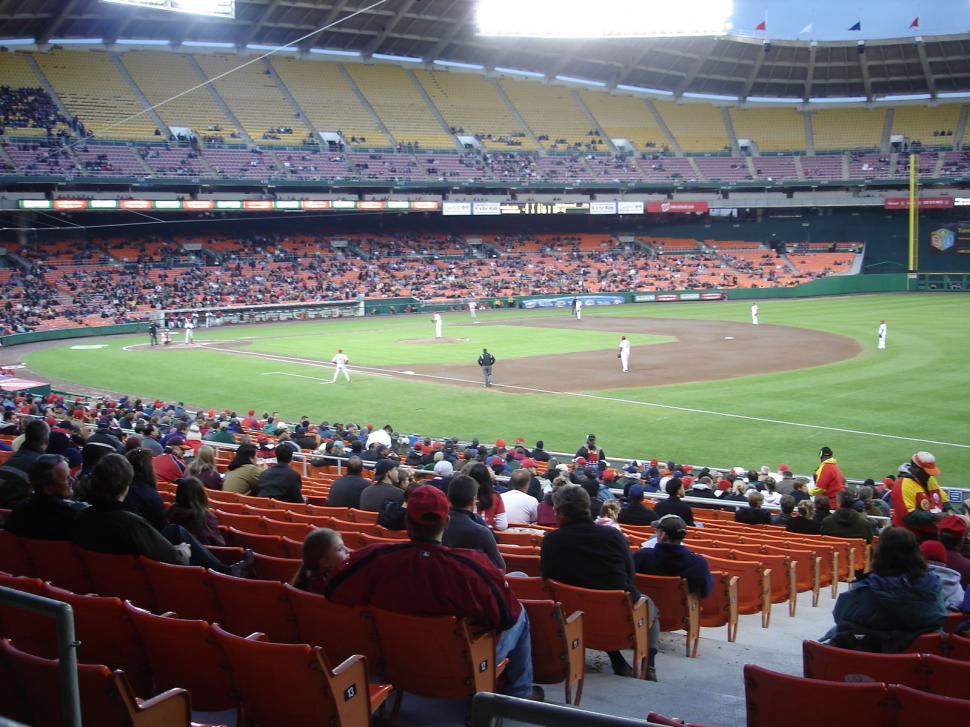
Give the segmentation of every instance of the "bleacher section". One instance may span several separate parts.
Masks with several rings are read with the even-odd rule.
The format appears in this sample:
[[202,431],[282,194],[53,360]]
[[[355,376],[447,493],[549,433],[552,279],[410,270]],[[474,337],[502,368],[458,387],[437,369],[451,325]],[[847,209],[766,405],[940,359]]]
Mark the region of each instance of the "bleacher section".
[[43,126],[37,116],[45,113],[38,106],[51,107],[53,103],[42,90],[41,82],[27,60],[27,56],[22,53],[0,53],[0,77],[3,85],[9,87],[16,94],[30,94],[38,99],[24,104],[37,109],[34,113],[20,112],[15,108],[5,108],[6,117],[2,132],[11,138],[44,136],[48,127],[56,134],[67,129],[63,119],[50,124],[50,118],[43,118]]
[[730,141],[723,122],[720,108],[709,104],[699,103],[687,103],[679,104],[668,101],[654,100],[652,102],[680,147],[685,152],[721,152],[730,149]]
[[885,121],[886,109],[845,108],[811,111],[815,150],[819,151],[880,148]]
[[959,123],[961,108],[958,104],[943,104],[934,107],[902,105],[895,108],[892,125],[892,134],[903,134],[910,142],[917,141],[925,148],[953,148],[955,140],[954,135]]
[[[79,116],[87,128],[88,133],[92,133],[98,138],[152,140],[157,127],[135,95],[127,81],[117,69],[109,53],[97,50],[74,52],[52,50],[46,53],[32,54],[45,76],[70,113]],[[137,114],[141,114],[127,121],[121,121]]]
[[729,108],[729,113],[735,134],[738,139],[748,139],[756,143],[759,152],[804,152],[806,147],[805,140],[805,125],[802,113],[794,108],[760,108]]
[[477,74],[418,69],[413,72],[448,125],[462,135],[475,136],[486,150],[507,151],[535,150],[535,145],[503,102],[495,88],[487,79]]
[[227,143],[242,143],[242,139],[231,121],[215,101],[208,88],[201,88],[169,101],[173,97],[200,84],[202,80],[183,54],[162,52],[130,51],[120,56],[136,84],[152,105],[166,102],[155,110],[168,127],[189,127],[201,138],[221,139]]
[[669,146],[667,138],[643,99],[625,95],[614,95],[586,89],[582,89],[578,92],[583,101],[611,139],[626,139],[640,151],[653,152],[661,151]]
[[355,83],[399,145],[416,144],[425,149],[456,149],[455,140],[443,129],[405,70],[398,66],[383,64],[379,65],[347,64],[345,67]]
[[566,151],[572,148],[605,152],[609,150],[606,141],[590,134],[594,129],[594,125],[574,100],[571,88],[514,79],[503,78],[499,82],[507,95],[533,133],[538,137],[541,145],[547,150]]
[[375,148],[391,147],[391,142],[381,130],[372,116],[362,104],[335,63],[302,61],[277,55],[271,61],[281,79],[318,132],[339,132],[347,143],[353,146],[367,146]]
[[[275,81],[260,61],[249,65],[213,82],[214,87],[254,142],[260,145],[302,145],[311,134],[310,130],[295,113]],[[217,54],[207,55],[199,54],[194,57],[208,79],[212,79],[238,66],[247,59],[238,56]]]

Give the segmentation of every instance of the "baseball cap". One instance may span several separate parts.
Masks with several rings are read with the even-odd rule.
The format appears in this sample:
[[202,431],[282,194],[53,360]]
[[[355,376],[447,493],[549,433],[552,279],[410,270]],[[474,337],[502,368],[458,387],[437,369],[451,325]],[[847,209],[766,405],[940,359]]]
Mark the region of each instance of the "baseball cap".
[[433,524],[446,520],[449,512],[449,503],[444,493],[436,487],[429,485],[422,485],[411,492],[407,499],[406,506],[406,513],[409,520],[421,524]]
[[617,474],[615,469],[611,468],[607,468],[602,475],[602,479],[605,481],[610,481],[615,479]]
[[643,485],[633,485],[629,490],[628,494],[628,498],[634,500],[642,499],[645,491]]
[[375,480],[380,480],[390,471],[397,468],[398,464],[397,463],[387,459],[383,459],[378,461],[375,468]]
[[453,466],[448,460],[441,460],[434,465],[434,474],[440,476],[447,476],[453,474]]
[[499,438],[500,439],[496,439],[495,444],[496,447],[505,447],[507,442],[503,439]]
[[[142,447],[142,438],[136,435],[132,435],[127,438],[124,443],[125,452]],[[48,447],[48,451],[50,451],[50,447]]]
[[687,534],[687,526],[684,520],[678,516],[671,513],[660,518],[654,522],[654,527],[658,530],[662,530],[669,535],[676,535],[682,537]]
[[525,458],[521,460],[521,466],[525,468],[536,467],[536,461],[530,458]]
[[592,433],[589,433],[587,437],[587,441],[595,440],[596,439],[596,435]]
[[962,518],[956,515],[947,515],[938,523],[938,529],[940,533],[949,533],[958,536],[964,535],[968,530],[967,522]]
[[574,459],[576,465],[584,466],[588,463],[587,462],[586,458],[580,456]]
[[929,452],[919,451],[914,454],[912,459],[914,463],[929,475],[936,475],[940,474],[940,470],[938,469],[935,456]]
[[167,440],[167,446],[172,447],[184,447],[186,442],[185,438],[181,435],[176,434],[171,437]]
[[920,545],[920,549],[927,560],[943,563],[947,562],[946,548],[943,544],[936,540],[925,540]]
[[820,450],[819,456],[822,457],[829,458],[833,456],[833,452],[831,448],[827,446],[823,446]]

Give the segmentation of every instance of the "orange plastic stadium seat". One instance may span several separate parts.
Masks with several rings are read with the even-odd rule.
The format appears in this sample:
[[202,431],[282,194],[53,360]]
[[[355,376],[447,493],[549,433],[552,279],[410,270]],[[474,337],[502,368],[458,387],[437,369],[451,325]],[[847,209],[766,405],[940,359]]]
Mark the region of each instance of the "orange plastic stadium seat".
[[530,555],[502,552],[502,556],[506,564],[506,572],[522,572],[531,577],[541,577],[541,560],[539,555]]
[[31,576],[36,574],[27,552],[21,543],[23,539],[5,530],[0,530],[0,570],[15,576]]
[[[739,548],[733,552],[732,557],[741,560],[755,560],[771,573],[770,583],[771,587],[771,603],[779,603],[788,602],[790,618],[795,616],[797,599],[797,577],[795,563],[786,555],[771,554],[755,552],[750,549]],[[767,619],[766,623],[770,622],[770,612]]]
[[163,690],[178,686],[188,690],[192,697],[193,709],[208,711],[236,710],[239,701],[222,652],[213,638],[210,625],[203,620],[189,620],[156,615],[126,604],[126,611],[145,647],[156,689]]
[[635,577],[636,588],[643,594],[651,598],[659,612],[660,631],[686,631],[686,657],[696,657],[699,640],[699,622],[700,610],[698,596],[690,593],[685,579],[679,577],[638,574]]
[[924,653],[933,654],[956,660],[970,661],[970,639],[955,634],[936,632],[919,636],[904,651],[908,653]]
[[[247,504],[244,506],[246,515],[253,515],[266,518],[274,519],[278,521],[288,521],[288,510],[278,507],[258,507]],[[273,500],[266,501],[275,505],[288,505],[291,504]]]
[[514,595],[519,599],[536,600],[540,601],[545,600],[552,600],[554,597],[553,590],[549,582],[540,577],[512,577],[506,579]]
[[260,553],[255,553],[254,567],[256,579],[285,582],[290,580],[301,566],[303,559],[279,558],[264,555]]
[[[78,663],[78,682],[82,720],[85,725],[110,725],[114,727],[189,727],[191,720],[191,706],[188,692],[182,689],[173,689],[142,702],[137,699],[124,671],[111,671],[107,666]],[[58,727],[64,723],[59,678],[59,660],[40,658],[18,650],[6,639],[0,643],[0,656],[9,666],[26,704],[30,718],[28,722],[36,727]]]
[[[575,612],[565,618],[561,604],[550,600],[521,600],[522,605],[528,613],[530,625],[533,667],[533,681],[542,684],[564,683],[566,704],[580,705],[585,675],[585,653],[582,627],[583,613]],[[576,687],[575,698],[571,691]]]
[[141,607],[153,609],[157,606],[145,572],[140,566],[137,556],[101,553],[81,548],[76,549],[90,576],[96,593],[106,596],[114,596],[131,602]]
[[151,692],[150,670],[146,655],[132,624],[125,613],[123,601],[115,597],[75,594],[48,584],[44,595],[52,599],[68,603],[74,611],[76,637],[80,643],[78,650],[78,660],[86,663],[105,664],[114,669],[123,669],[136,693],[141,697],[149,696]]
[[496,533],[498,542],[507,545],[534,546],[541,545],[542,536],[529,532],[513,532],[504,531]]
[[[0,604],[0,636],[13,639],[19,647],[33,654],[53,658],[57,656],[57,647],[54,621],[49,617],[10,605]],[[36,595],[46,595],[44,582],[40,579],[0,574],[0,586],[9,588]]]
[[300,642],[322,647],[332,661],[343,661],[356,653],[366,656],[370,673],[381,674],[383,661],[376,630],[370,612],[364,608],[347,606],[331,602],[322,595],[302,591],[288,584],[284,587],[296,619]]
[[332,528],[334,518],[327,516],[304,514],[290,511],[289,515],[290,521],[294,523],[304,523],[314,528]]
[[383,658],[382,678],[394,685],[395,699],[390,720],[395,720],[405,691],[428,698],[472,698],[477,692],[494,692],[496,679],[506,663],[497,666],[495,656],[497,636],[492,631],[473,637],[465,620],[450,616],[429,617],[400,614],[371,607]]
[[917,727],[928,722],[943,725],[958,725],[967,721],[967,716],[970,712],[970,700],[961,699],[929,693],[904,686],[888,685],[889,698],[885,702],[887,711],[895,715],[895,725]]
[[647,715],[647,721],[652,724],[663,725],[669,727],[712,727],[698,723],[688,722],[676,717],[672,718],[650,711]]
[[349,508],[348,517],[355,522],[362,523],[371,523],[376,524],[380,513],[353,508]]
[[216,509],[214,513],[220,525],[229,528],[234,528],[242,532],[257,534],[265,534],[262,518],[256,515],[243,514],[243,515],[229,513]]
[[296,622],[282,583],[271,581],[249,580],[210,571],[209,576],[219,599],[223,614],[223,625],[230,631],[242,636],[257,632],[264,632],[273,642],[294,643],[298,641]]
[[68,541],[51,541],[22,538],[20,542],[27,553],[33,567],[33,575],[52,582],[60,587],[79,593],[93,592],[94,587],[85,567],[79,556],[79,550]]
[[585,647],[605,651],[633,649],[633,673],[636,678],[646,678],[648,649],[648,612],[646,599],[641,597],[635,604],[631,603],[630,594],[621,590],[596,590],[567,585],[550,580],[555,599],[561,603],[566,612],[582,611],[584,615],[583,624]]
[[883,703],[887,696],[886,686],[880,683],[847,684],[808,679],[777,673],[752,665],[745,665],[744,670],[745,693],[747,708],[747,727],[816,727],[821,724],[842,725],[878,725],[889,724]]
[[391,689],[389,685],[369,683],[365,657],[355,655],[332,669],[322,649],[302,644],[275,644],[233,635],[214,625],[212,629],[216,639],[228,659],[247,720],[263,727],[285,727],[314,724],[358,727],[372,725],[372,715],[384,702]]
[[159,611],[172,612],[179,618],[188,619],[199,619],[210,622],[217,622],[221,620],[222,614],[218,599],[208,578],[206,569],[196,566],[171,565],[141,557],[140,563],[147,577]]
[[700,625],[706,627],[716,627],[727,626],[727,636],[729,643],[736,640],[739,617],[738,600],[738,576],[712,570],[713,586],[712,591],[705,598],[700,601]]
[[227,532],[227,541],[237,547],[251,549],[256,552],[275,557],[289,557],[289,551],[283,541],[285,537],[278,535],[257,534],[238,530],[234,527],[230,527]]
[[770,569],[765,569],[759,562],[717,558],[708,556],[708,560],[711,570],[718,570],[738,577],[738,607],[741,614],[749,614],[762,613],[762,627],[767,629],[771,608]]
[[955,633],[960,624],[970,619],[970,615],[959,611],[957,612],[949,612],[945,619],[944,623],[942,627],[944,632],[951,633]]
[[284,536],[296,540],[302,541],[313,527],[305,523],[295,522],[284,522],[264,517],[263,522],[264,529],[267,534],[272,535]]

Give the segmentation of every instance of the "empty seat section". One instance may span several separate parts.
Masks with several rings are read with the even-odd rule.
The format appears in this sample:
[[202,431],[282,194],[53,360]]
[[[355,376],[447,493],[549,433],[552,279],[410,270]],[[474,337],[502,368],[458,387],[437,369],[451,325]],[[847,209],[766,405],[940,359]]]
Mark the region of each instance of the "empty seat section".
[[388,147],[391,143],[373,117],[357,97],[336,63],[303,61],[277,56],[270,61],[280,77],[305,114],[319,132],[340,132],[345,140],[353,145],[362,145],[374,147]]
[[[79,116],[86,126],[87,131],[98,138],[121,139],[158,139],[153,135],[157,127],[149,114],[143,112],[145,108],[117,68],[107,52],[94,50],[82,52],[54,50],[45,53],[35,53],[34,57],[46,77],[71,114]],[[141,114],[134,118],[118,123],[136,114]]]
[[345,68],[396,141],[400,144],[415,143],[426,149],[455,150],[455,140],[441,125],[405,70],[397,66],[384,64],[376,65],[348,64]]
[[[571,95],[571,89],[563,86],[548,85],[533,81],[501,79],[501,85],[521,116],[537,137],[549,137],[539,141],[545,149],[565,151],[573,147],[584,147],[598,137],[588,135],[595,125],[582,110]],[[607,151],[608,147],[603,140],[600,150]]]
[[508,108],[492,84],[479,74],[417,69],[414,73],[450,128],[461,129],[464,134],[478,137],[483,147],[489,150],[512,151],[535,149],[535,145]]
[[816,151],[831,150],[840,150],[854,148],[876,148],[880,146],[885,119],[885,109],[844,108],[846,109],[825,109],[812,112],[812,124]]
[[692,103],[678,104],[666,101],[652,100],[653,104],[665,122],[672,135],[684,152],[718,152],[730,147],[730,142],[723,121],[720,108],[705,103]]
[[[289,103],[271,75],[267,75],[263,62],[256,62],[234,71],[228,75],[213,82],[214,87],[254,142],[261,145],[302,145],[311,132],[294,113]],[[241,65],[247,59],[239,56],[215,54],[194,56],[208,79],[212,79]],[[279,129],[292,129],[289,133],[279,131]]]
[[934,107],[922,106],[899,106],[894,109],[892,125],[892,135],[901,134],[911,141],[918,141],[925,147],[944,147],[953,148],[961,110],[958,104],[945,104]]
[[669,145],[668,139],[643,99],[625,95],[612,95],[602,92],[584,89],[577,91],[588,108],[611,139],[626,139],[641,151],[659,151]]
[[[236,130],[234,125],[213,98],[208,88],[200,88],[171,101],[169,99],[201,83],[198,74],[183,54],[164,52],[130,51],[121,56],[123,63],[142,92],[152,105],[167,101],[155,110],[169,127],[191,127],[201,138],[220,136],[228,143],[234,141],[231,137]],[[242,139],[238,138],[236,143],[241,143]]]
[[749,139],[757,144],[758,150],[762,152],[783,151],[791,151],[804,152],[806,147],[805,121],[802,113],[794,108],[732,108],[729,112],[736,139]]

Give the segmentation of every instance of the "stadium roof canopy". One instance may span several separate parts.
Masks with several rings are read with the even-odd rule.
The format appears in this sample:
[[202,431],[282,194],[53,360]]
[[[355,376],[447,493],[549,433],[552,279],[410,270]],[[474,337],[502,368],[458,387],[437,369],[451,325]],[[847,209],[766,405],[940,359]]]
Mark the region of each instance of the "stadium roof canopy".
[[[794,102],[831,98],[880,99],[935,97],[970,93],[970,34],[864,41],[770,41],[747,37],[718,37],[596,40],[555,40],[491,38],[477,36],[473,0],[391,0],[297,44],[300,51],[331,49],[402,62],[452,62],[479,67],[530,71],[552,79],[579,80],[609,87],[633,87],[669,93],[744,99],[786,98]],[[176,49],[186,42],[208,41],[261,50],[292,41],[374,2],[370,0],[236,0],[236,19],[230,20],[127,7],[98,0],[0,0],[0,37],[41,44],[66,44],[74,39],[100,39],[109,44],[124,40],[170,41]]]

